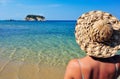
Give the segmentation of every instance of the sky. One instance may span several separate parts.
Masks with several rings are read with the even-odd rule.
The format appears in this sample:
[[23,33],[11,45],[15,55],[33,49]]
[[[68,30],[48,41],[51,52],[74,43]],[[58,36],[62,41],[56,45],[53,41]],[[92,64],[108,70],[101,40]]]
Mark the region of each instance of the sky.
[[75,20],[84,13],[95,10],[99,10],[110,13],[114,16],[116,16],[119,20],[120,18],[120,0],[0,0],[0,20],[6,20],[11,19],[20,20],[24,20],[25,17],[29,14],[37,15],[41,15],[45,17],[47,21],[48,20]]

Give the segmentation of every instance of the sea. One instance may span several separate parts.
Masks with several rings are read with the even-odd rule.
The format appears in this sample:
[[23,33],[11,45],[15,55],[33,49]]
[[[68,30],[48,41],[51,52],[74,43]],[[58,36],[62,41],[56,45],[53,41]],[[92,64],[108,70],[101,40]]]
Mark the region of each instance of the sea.
[[74,58],[80,58],[84,56],[86,56],[85,55],[84,51],[81,50],[79,46],[76,42],[74,34],[75,30],[76,21],[74,20],[49,20],[47,21],[39,21],[41,22],[35,21],[0,21],[0,79],[63,79],[64,77],[66,67],[69,61]]

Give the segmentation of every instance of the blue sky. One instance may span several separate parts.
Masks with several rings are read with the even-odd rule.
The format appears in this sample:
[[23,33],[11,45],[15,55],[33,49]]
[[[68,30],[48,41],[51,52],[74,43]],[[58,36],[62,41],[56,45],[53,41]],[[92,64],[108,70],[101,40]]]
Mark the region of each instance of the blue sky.
[[118,18],[120,19],[120,0],[0,0],[0,20],[5,19],[3,20],[7,19],[11,19],[24,20],[25,16],[29,14],[41,15],[45,16],[47,20],[75,20],[82,14],[89,11],[94,10],[101,10],[105,12],[108,12],[112,14]]

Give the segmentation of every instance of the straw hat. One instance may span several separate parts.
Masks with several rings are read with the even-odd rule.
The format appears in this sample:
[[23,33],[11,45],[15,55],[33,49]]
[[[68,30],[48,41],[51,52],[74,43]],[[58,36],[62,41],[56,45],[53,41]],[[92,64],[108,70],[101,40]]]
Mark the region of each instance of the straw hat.
[[82,15],[82,16],[78,18],[77,23],[75,29],[75,35],[77,43],[80,45],[81,49],[85,51],[87,54],[88,55],[100,58],[106,58],[114,56],[116,53],[120,48],[120,23],[118,19],[110,14],[105,12],[99,11],[91,11],[89,12]]

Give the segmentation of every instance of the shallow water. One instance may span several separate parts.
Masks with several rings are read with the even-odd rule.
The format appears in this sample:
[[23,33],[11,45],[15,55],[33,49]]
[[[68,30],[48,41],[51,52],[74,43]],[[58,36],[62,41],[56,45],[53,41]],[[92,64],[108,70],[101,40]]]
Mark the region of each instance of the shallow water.
[[53,21],[37,22],[17,21],[0,21],[0,79],[63,79],[65,71],[66,66],[69,60],[73,58],[79,58],[85,56],[85,52],[81,51],[75,40],[74,33],[75,26],[76,22],[74,21]]
[[81,51],[79,47],[76,43],[74,35],[75,21],[53,21],[37,22],[17,21],[0,21],[0,79],[63,79],[65,69],[66,65],[70,59],[75,58],[83,57],[85,54]]

